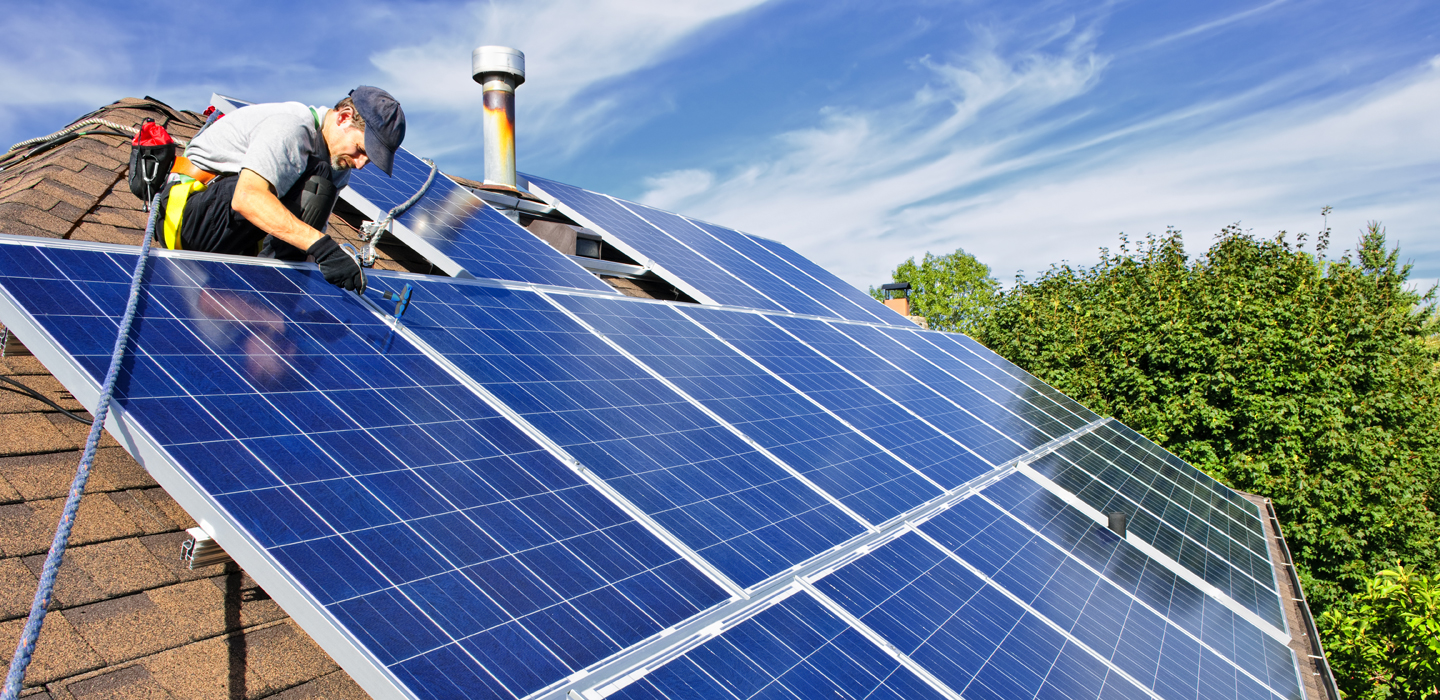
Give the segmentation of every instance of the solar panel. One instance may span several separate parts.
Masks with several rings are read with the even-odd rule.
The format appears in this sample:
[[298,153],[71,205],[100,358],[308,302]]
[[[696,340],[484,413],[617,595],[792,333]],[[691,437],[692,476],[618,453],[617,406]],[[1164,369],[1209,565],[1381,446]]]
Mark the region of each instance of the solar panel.
[[530,175],[532,185],[567,214],[590,227],[608,234],[615,244],[637,259],[644,259],[698,291],[694,298],[720,304],[842,318],[872,323],[891,323],[895,313],[807,260],[802,264],[785,256],[800,258],[790,250],[786,255],[771,250],[743,234],[653,208]]
[[1087,424],[1098,417],[1087,411],[1082,415],[1047,395],[1018,380],[949,339],[951,334],[929,331],[888,328],[881,331],[887,336],[974,390],[994,401],[1032,425],[1040,427],[1048,434],[1060,434]]
[[[328,285],[313,268],[227,264],[169,252],[155,257],[116,400],[117,436],[197,520],[211,528],[229,552],[363,683],[416,697],[520,697],[729,597],[725,592],[391,329],[354,296]],[[3,320],[87,404],[98,393],[136,256],[122,247],[24,245],[8,239],[0,247]]]
[[[963,336],[834,319],[664,303],[560,287],[376,272],[375,289],[416,289],[403,322],[324,282],[314,267],[167,251],[155,254],[110,430],[341,665],[375,697],[737,697],[1140,697],[1298,698],[1300,685],[1259,514],[1251,503],[1122,425],[1102,419]],[[0,317],[82,402],[92,403],[106,366],[135,253],[126,247],[0,237]],[[1130,514],[1130,535],[1122,540],[1100,524],[1111,509]]]
[[603,298],[566,296],[556,301],[720,416],[870,524],[880,523],[939,494],[938,486],[787,385],[664,304],[613,303]]
[[829,362],[817,352],[761,315],[750,313],[704,308],[685,308],[686,314],[776,375],[910,464],[944,488],[953,488],[995,467],[966,446],[917,417],[840,366]]
[[792,267],[850,301],[874,318],[853,319],[905,327],[913,325],[910,321],[803,256],[781,243],[766,238],[745,234],[753,241]]
[[1283,630],[1286,625],[1279,603],[1272,568],[1262,535],[1252,538],[1242,522],[1231,536],[1233,519],[1203,499],[1193,498],[1184,486],[1185,476],[1129,442],[1120,448],[1109,441],[1120,434],[1108,427],[1083,437],[1034,462],[1029,467],[1101,514],[1118,511],[1127,513],[1130,532],[1191,574],[1216,588],[1267,623]]
[[[1129,542],[1122,542],[1118,537],[1035,482],[1016,476],[1004,480],[983,491],[984,502],[1006,513],[1023,531],[1007,524],[1013,540],[1025,539],[1027,548],[1048,545],[1068,553],[1067,567],[1073,570],[1070,575],[1088,582],[1100,576],[1111,586],[1127,594],[1150,614],[1158,615],[1275,690],[1283,698],[1296,692],[1295,668],[1291,654],[1282,641],[1195,586]],[[1067,608],[1066,597],[1056,595],[1054,603],[1036,604],[1041,609],[1053,604]],[[937,534],[937,539],[952,543],[959,540]],[[988,510],[984,505],[975,504],[975,511]],[[1056,612],[1055,616],[1066,617],[1074,614]],[[973,522],[960,527],[979,527]],[[1085,571],[1073,567],[1078,562]]]
[[829,287],[782,259],[749,236],[729,228],[693,219],[685,219],[731,249],[753,262],[775,278],[783,281],[784,286],[776,286],[766,277],[751,283],[759,290],[775,295],[786,293],[786,287],[796,289],[804,298],[823,305],[827,312],[807,311],[804,305],[792,306],[787,297],[782,300],[782,305],[792,312],[849,319],[864,322],[875,322],[877,314],[882,321],[890,321],[882,314],[874,313],[876,302],[867,296],[862,305]]
[[636,670],[594,686],[591,697],[638,698],[682,697],[769,698],[852,697],[1036,698],[1210,698],[1261,699],[1302,697],[1293,654],[1281,640],[1252,624],[1020,473],[1013,473],[920,519],[835,566],[800,574],[796,583]]
[[676,698],[761,698],[772,700],[817,698],[936,699],[948,697],[891,657],[806,594],[798,594],[769,607],[717,637],[608,695],[621,700]]
[[783,309],[764,295],[686,246],[678,242],[608,196],[528,175],[532,190],[552,199],[552,203],[573,219],[594,230],[608,234],[606,240],[642,264],[647,265],[694,298],[703,302],[767,309],[779,311]]
[[[391,225],[392,234],[451,276],[500,279],[589,290],[614,292],[609,286],[540,239],[496,211],[477,196],[438,173],[426,195]],[[430,174],[430,166],[403,148],[396,151],[391,178],[373,167],[351,172],[350,184],[340,196],[375,221],[419,191]]]
[[[893,343],[874,327],[845,324],[829,324],[815,320],[792,318],[774,318],[777,324],[980,455],[997,466],[1055,437],[1042,433],[977,392]],[[851,336],[858,335],[869,347]]]
[[415,280],[418,290],[405,324],[465,374],[488,389],[576,459],[743,588],[749,586],[860,533],[860,525],[772,461],[537,294],[518,290]]

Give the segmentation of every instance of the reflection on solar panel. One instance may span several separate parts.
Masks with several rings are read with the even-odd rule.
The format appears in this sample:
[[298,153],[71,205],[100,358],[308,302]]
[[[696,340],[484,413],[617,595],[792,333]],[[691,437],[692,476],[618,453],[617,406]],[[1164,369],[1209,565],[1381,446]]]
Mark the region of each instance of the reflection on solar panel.
[[842,367],[828,362],[813,349],[760,315],[715,309],[686,308],[685,313],[743,353],[859,430],[945,488],[953,488],[994,467],[964,445],[907,411]]
[[[416,288],[402,324],[368,302],[324,283],[313,267],[162,251],[155,256],[118,394],[112,433],[370,694],[383,698],[826,697],[1300,698],[1298,677],[1259,512],[1247,501],[1118,423],[1098,417],[963,336],[756,308],[748,311],[632,299],[586,290],[376,272],[376,289]],[[133,248],[0,237],[0,317],[83,403],[95,399],[127,292]],[[1130,535],[1123,540],[1101,525],[1112,509],[1130,514]]]
[[416,280],[419,289],[405,322],[416,334],[637,506],[740,586],[749,586],[836,545],[861,531],[860,525],[659,380],[651,376],[537,294],[471,285],[462,287]]
[[562,297],[557,300],[573,313],[671,381],[730,424],[735,426],[870,524],[880,523],[939,494],[940,488],[910,466],[906,465],[764,370],[667,306],[624,302],[616,304],[602,298]]
[[1212,491],[1205,476],[1187,465],[1178,468],[1107,426],[1031,464],[1034,470],[1099,512],[1125,511],[1130,517],[1130,529],[1136,536],[1274,626],[1284,628],[1285,624],[1263,534],[1263,527],[1257,517]]
[[[349,664],[352,674],[424,697],[521,697],[722,600],[724,592],[387,326],[359,300],[324,282],[315,270],[219,263],[176,256],[155,259],[125,375],[118,386],[118,410],[136,430],[126,442],[146,441],[146,466],[198,520],[223,527],[223,546],[317,637],[339,636],[339,654],[374,664],[372,672]],[[57,369],[74,361],[88,392],[67,381],[78,396],[98,393],[134,263],[134,254],[0,244],[0,283],[16,305],[3,319],[12,330],[33,323],[26,340]]]
[[781,243],[761,237],[747,235],[747,237],[795,269],[850,301],[872,318],[856,318],[844,313],[845,318],[905,327],[912,325],[909,320],[905,319],[828,271]]
[[777,310],[783,310],[763,295],[694,251],[671,238],[608,196],[530,176],[531,188],[556,198],[558,202],[574,205],[563,209],[574,219],[595,230],[610,234],[608,241],[642,264],[647,264],[693,297],[704,302]]
[[[611,288],[561,253],[499,213],[474,194],[438,173],[426,195],[392,225],[392,234],[451,276],[489,278],[611,292]],[[341,196],[375,221],[420,190],[430,172],[430,167],[403,148],[396,151],[391,178],[373,167],[354,171]]]
[[735,231],[550,180],[529,176],[533,188],[574,219],[609,235],[611,241],[636,259],[645,260],[671,276],[695,298],[713,303],[789,312],[875,323],[909,323],[884,306],[785,247],[748,236]]

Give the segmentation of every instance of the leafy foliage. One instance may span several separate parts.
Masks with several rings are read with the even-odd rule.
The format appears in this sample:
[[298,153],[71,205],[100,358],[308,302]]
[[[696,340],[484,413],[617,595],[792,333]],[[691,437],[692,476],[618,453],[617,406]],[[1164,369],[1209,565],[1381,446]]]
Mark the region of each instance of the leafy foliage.
[[[926,317],[930,329],[973,333],[984,321],[999,294],[999,283],[990,274],[990,268],[962,249],[958,249],[952,253],[938,257],[927,252],[918,265],[913,257],[900,264],[892,273],[893,282],[909,282],[912,287],[910,294],[911,314]],[[877,299],[884,300],[882,291],[873,287],[868,292]]]
[[1060,265],[1002,295],[975,335],[989,347],[1104,415],[1112,415],[1228,485],[1272,498],[1284,525],[1308,594],[1318,611],[1365,587],[1371,573],[1398,559],[1434,568],[1440,529],[1433,507],[1440,468],[1440,348],[1425,345],[1434,330],[1432,297],[1405,290],[1410,267],[1398,264],[1398,250],[1387,248],[1383,229],[1372,224],[1353,252],[1331,261],[1291,243],[1283,233],[1271,239],[1256,238],[1234,226],[1226,228],[1204,255],[1189,260],[1178,232],[1150,238],[1131,252],[1128,241],[1088,269]]
[[1382,570],[1377,577],[1366,582],[1364,590],[1345,603],[1328,609],[1317,621],[1327,646],[1326,652],[1341,691],[1347,698],[1369,700],[1388,698],[1440,698],[1440,581],[1398,565],[1393,569]]

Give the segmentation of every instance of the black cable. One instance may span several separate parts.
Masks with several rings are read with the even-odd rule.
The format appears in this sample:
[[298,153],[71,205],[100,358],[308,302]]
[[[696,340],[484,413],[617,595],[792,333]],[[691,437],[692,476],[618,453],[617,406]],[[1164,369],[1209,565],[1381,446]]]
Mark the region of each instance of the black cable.
[[77,421],[91,426],[92,421],[84,418],[62,407],[57,403],[35,390],[19,382],[4,376],[0,376],[0,381],[18,388],[1,387],[27,395],[52,407],[63,414]]

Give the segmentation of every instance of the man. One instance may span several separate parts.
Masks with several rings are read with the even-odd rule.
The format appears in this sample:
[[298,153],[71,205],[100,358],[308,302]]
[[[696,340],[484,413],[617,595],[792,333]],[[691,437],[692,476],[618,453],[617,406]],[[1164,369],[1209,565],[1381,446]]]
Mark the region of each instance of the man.
[[309,107],[295,102],[252,105],[239,109],[208,125],[193,139],[174,168],[166,194],[161,201],[156,235],[168,248],[253,256],[263,249],[266,256],[297,260],[312,256],[328,282],[361,293],[366,288],[363,270],[323,229],[338,190],[348,184],[349,172],[372,162],[390,176],[394,154],[405,137],[406,121],[399,104],[386,90],[362,85],[331,109]]

